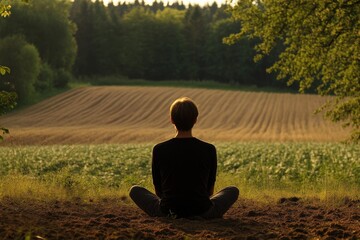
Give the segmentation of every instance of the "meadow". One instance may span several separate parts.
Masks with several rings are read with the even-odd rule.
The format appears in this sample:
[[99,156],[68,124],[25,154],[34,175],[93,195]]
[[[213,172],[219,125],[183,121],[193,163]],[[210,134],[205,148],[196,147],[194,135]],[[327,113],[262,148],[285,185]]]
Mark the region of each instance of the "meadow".
[[[138,184],[151,188],[151,158],[152,144],[100,144],[98,145],[63,145],[2,147],[0,154],[0,196],[16,196],[48,199],[80,197],[86,199],[98,199],[104,197],[117,197],[126,196],[128,190],[131,185]],[[348,197],[357,200],[360,196],[360,168],[359,163],[360,149],[358,145],[348,145],[336,143],[278,143],[254,142],[232,143],[216,143],[218,154],[218,169],[217,190],[227,185],[240,186],[242,197],[257,199],[268,198],[275,200],[281,197],[293,195],[307,197],[315,197],[325,200]]]

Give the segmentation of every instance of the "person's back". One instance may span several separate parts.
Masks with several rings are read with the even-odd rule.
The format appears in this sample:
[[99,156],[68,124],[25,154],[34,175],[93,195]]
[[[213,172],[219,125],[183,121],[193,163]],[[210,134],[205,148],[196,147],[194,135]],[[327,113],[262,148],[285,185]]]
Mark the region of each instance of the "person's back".
[[161,210],[165,212],[172,212],[180,217],[185,216],[199,215],[207,210],[211,206],[211,202],[209,198],[211,189],[215,182],[217,165],[216,160],[216,151],[214,146],[195,138],[174,138],[156,145],[153,150],[153,180],[155,187],[161,191]]
[[206,218],[215,218],[222,217],[224,213],[228,210],[237,199],[240,191],[235,187],[228,187],[223,189],[213,196],[216,177],[217,159],[215,147],[192,136],[192,129],[197,120],[198,114],[198,110],[194,102],[188,98],[181,98],[174,101],[170,108],[170,112],[171,122],[175,125],[177,133],[175,137],[165,142],[157,144],[153,149],[152,162],[152,174],[156,195],[144,188],[139,186],[133,186],[130,190],[130,196],[136,204],[150,216],[162,216],[181,217],[200,216]]

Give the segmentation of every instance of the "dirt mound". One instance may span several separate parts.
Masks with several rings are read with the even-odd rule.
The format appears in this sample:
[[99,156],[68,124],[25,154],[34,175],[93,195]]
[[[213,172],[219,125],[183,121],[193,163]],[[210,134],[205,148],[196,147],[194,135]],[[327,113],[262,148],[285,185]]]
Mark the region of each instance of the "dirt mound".
[[181,88],[153,87],[117,87],[88,87],[72,90],[51,98],[21,111],[16,112],[0,118],[0,124],[11,129],[11,138],[7,141],[16,144],[41,144],[108,143],[157,142],[173,136],[173,128],[169,121],[168,109],[173,100],[182,96],[187,96],[195,100],[199,104],[200,116],[194,130],[195,134],[199,137],[209,141],[269,140],[284,141],[337,141],[346,138],[348,131],[344,131],[341,127],[324,120],[320,115],[313,115],[314,110],[325,102],[327,98],[314,95],[309,95],[213,90]]
[[289,199],[283,199],[277,203],[271,204],[264,204],[244,199],[239,200],[222,219],[204,220],[196,218],[192,219],[182,219],[152,218],[147,216],[133,205],[129,203],[128,199],[109,200],[105,199],[100,202],[86,202],[82,201],[62,202],[57,201],[47,203],[36,201],[17,200],[6,198],[0,201],[0,239],[22,239],[26,236],[36,239],[284,239],[360,239],[360,201],[346,201],[338,206],[325,206],[317,200],[308,201]]

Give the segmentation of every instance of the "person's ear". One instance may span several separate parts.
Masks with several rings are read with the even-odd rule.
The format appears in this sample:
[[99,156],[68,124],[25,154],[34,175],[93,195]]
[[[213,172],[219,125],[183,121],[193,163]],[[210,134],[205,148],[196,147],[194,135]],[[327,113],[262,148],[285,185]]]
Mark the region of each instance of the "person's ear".
[[170,115],[170,121],[173,125],[174,123],[174,122],[172,118],[171,117]]
[[196,124],[198,119],[197,117],[194,122],[194,124]]

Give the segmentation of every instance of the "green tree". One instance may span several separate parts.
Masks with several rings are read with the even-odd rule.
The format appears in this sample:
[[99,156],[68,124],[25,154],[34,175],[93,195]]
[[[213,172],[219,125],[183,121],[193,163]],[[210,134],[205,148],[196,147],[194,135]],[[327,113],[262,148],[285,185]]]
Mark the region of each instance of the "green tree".
[[184,51],[185,39],[183,34],[184,26],[183,22],[185,11],[181,11],[176,9],[166,8],[162,11],[158,11],[156,14],[155,27],[153,34],[154,44],[153,48],[155,52],[153,61],[151,62],[150,74],[153,79],[161,80],[168,79],[179,79],[184,68]]
[[199,5],[195,5],[194,7],[190,7],[187,9],[184,21],[185,21],[185,28],[184,32],[187,44],[187,64],[188,62],[187,71],[188,77],[189,79],[202,80],[204,79],[205,65],[206,60],[205,57],[205,48],[206,38],[208,31],[208,22],[206,21],[206,17],[203,11]]
[[126,33],[123,37],[123,41],[124,45],[122,46],[124,59],[124,70],[127,75],[132,78],[145,78],[152,71],[151,68],[152,63],[155,56],[155,52],[153,47],[157,44],[154,37],[155,23],[155,17],[153,13],[149,10],[147,10],[143,7],[139,6],[134,8],[124,15],[123,22],[123,28]]
[[20,102],[25,102],[29,101],[35,92],[34,85],[36,81],[40,71],[41,60],[40,59],[39,54],[35,46],[30,44],[25,41],[23,37],[18,35],[16,36],[10,36],[0,40],[0,62],[6,61],[8,65],[12,70],[11,75],[2,76],[4,81],[0,86],[0,88],[8,92],[11,92],[13,87],[14,87],[17,94]]
[[335,100],[329,102],[319,110],[326,110],[326,116],[336,122],[340,121],[344,122],[344,126],[352,126],[352,138],[355,142],[360,140],[360,41],[359,33],[360,25],[360,0],[325,0],[303,1],[273,0],[239,0],[232,10],[232,16],[241,22],[242,27],[239,33],[232,34],[225,41],[229,43],[235,43],[245,36],[260,39],[260,43],[256,47],[258,54],[254,60],[259,59],[270,52],[274,47],[280,44],[284,44],[284,50],[280,55],[278,60],[268,71],[277,73],[279,79],[287,79],[289,84],[299,82],[299,91],[303,92],[310,88],[316,88],[318,93],[322,95],[336,95]]
[[87,75],[93,73],[92,62],[94,55],[93,53],[94,49],[90,46],[92,45],[94,28],[93,23],[92,9],[91,5],[94,4],[89,0],[75,0],[72,5],[71,12],[71,20],[75,23],[77,27],[77,31],[75,35],[77,44],[78,46],[78,50],[74,67],[74,71],[76,75]]
[[[8,91],[0,90],[0,116],[4,114],[8,111],[15,107],[16,103],[17,96],[15,92],[13,91]],[[0,1],[0,16],[3,17],[8,17],[11,13],[10,8],[11,10],[11,5],[6,2],[7,1],[1,0]],[[6,74],[10,74],[10,68],[5,66],[0,66],[0,76],[2,76]],[[0,127],[0,140],[3,140],[3,135],[9,133],[8,129],[1,126]],[[0,82],[1,83],[3,84],[5,82]]]
[[0,1],[0,16],[2,17],[6,17],[10,16],[11,12],[11,5],[7,2],[9,1],[1,0]]
[[36,92],[44,92],[50,89],[54,86],[55,78],[55,73],[52,69],[47,63],[43,63],[40,68],[40,72],[36,82],[34,83],[34,87]]
[[91,63],[91,68],[94,74],[105,75],[110,73],[114,71],[113,60],[113,53],[111,52],[112,48],[111,46],[116,43],[111,41],[113,35],[113,26],[111,25],[110,18],[108,14],[107,10],[102,1],[97,0],[91,5],[90,12],[91,10],[92,32],[92,37],[85,40],[90,42],[90,48],[93,55],[90,59]]
[[229,19],[222,19],[212,23],[210,33],[208,38],[206,54],[208,55],[207,59],[207,73],[210,78],[217,81],[228,82],[243,84],[257,84],[258,86],[257,79],[263,79],[264,69],[260,69],[261,64],[253,64],[252,59],[254,55],[254,51],[253,49],[254,45],[251,40],[244,39],[230,46],[222,43],[222,39],[239,28],[240,24]]
[[34,45],[37,49],[43,62],[49,64],[53,70],[62,69],[71,72],[75,58],[77,49],[74,35],[76,27],[69,19],[70,1],[54,0],[33,0],[28,3],[18,0],[12,2],[12,11],[17,13],[5,21],[0,22],[0,35],[3,37],[20,34],[24,37],[26,41]]
[[[0,16],[5,18],[9,16],[10,16],[11,12],[11,5],[6,2],[7,1],[1,0],[0,1]],[[5,75],[7,72],[9,75],[11,69],[5,66],[0,66],[0,75]],[[2,95],[1,97],[3,97]]]

